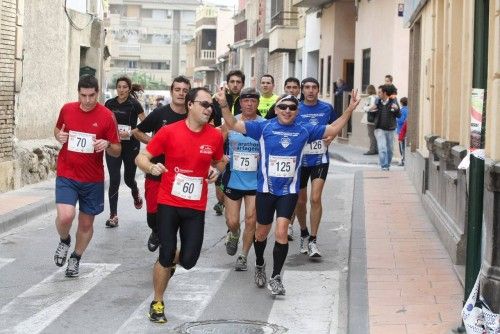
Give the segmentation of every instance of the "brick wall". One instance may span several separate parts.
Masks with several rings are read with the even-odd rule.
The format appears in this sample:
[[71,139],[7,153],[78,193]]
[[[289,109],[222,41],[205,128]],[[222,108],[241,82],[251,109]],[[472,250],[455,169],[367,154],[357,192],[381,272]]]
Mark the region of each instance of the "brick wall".
[[16,39],[16,0],[0,0],[0,162],[12,160],[13,156],[14,115],[14,98],[15,76],[15,61]]

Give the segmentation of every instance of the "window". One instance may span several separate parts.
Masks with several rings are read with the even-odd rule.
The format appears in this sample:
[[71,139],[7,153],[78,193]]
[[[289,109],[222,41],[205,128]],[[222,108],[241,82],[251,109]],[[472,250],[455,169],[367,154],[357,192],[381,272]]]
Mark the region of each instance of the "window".
[[138,61],[128,61],[128,66],[126,67],[131,68],[138,68]]
[[166,63],[162,62],[151,62],[151,69],[163,70],[166,69]]
[[328,56],[327,61],[327,75],[326,90],[326,94],[328,97],[331,93],[331,78],[332,60],[332,56]]
[[370,71],[371,53],[371,49],[364,49],[362,52],[362,89],[363,93],[366,89],[366,88],[370,83]]
[[165,20],[167,17],[167,11],[165,10],[157,9],[153,9],[152,12],[152,18],[158,20]]
[[[324,87],[324,58],[321,58],[320,61],[320,86],[323,87]],[[320,95],[322,95],[321,92],[320,90]]]
[[250,74],[251,72],[251,77],[254,77],[255,75],[255,57],[251,57],[251,69]]
[[151,43],[154,44],[170,44],[167,38],[169,37],[167,35],[155,34],[153,36],[152,34]]
[[170,66],[171,62],[170,60],[166,60],[165,64],[165,68],[166,70],[170,70]]

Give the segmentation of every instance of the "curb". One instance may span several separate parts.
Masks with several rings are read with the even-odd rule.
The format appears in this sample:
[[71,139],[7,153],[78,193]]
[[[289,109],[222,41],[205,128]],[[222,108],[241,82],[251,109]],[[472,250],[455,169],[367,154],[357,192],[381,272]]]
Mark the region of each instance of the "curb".
[[54,209],[55,209],[55,202],[53,197],[47,197],[35,203],[16,209],[11,212],[5,214],[1,217],[0,224],[0,233],[4,233],[14,228],[21,226],[25,224],[30,220],[38,216],[46,213]]

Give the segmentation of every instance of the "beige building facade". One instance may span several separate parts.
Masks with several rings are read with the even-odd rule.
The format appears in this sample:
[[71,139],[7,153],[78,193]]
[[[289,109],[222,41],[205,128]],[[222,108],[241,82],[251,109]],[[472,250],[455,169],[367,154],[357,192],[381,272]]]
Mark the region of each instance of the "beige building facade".
[[10,0],[0,2],[0,24],[3,32],[0,38],[0,50],[2,50],[0,92],[0,192],[43,180],[54,174],[56,157],[58,150],[57,144],[53,138],[53,128],[60,109],[64,103],[77,100],[77,83],[81,73],[93,73],[101,80],[103,57],[103,40],[102,35],[103,5],[102,1],[67,1],[64,6],[48,6],[40,1],[28,0]]
[[[469,208],[470,178],[474,177],[470,169],[458,169],[459,164],[466,155],[468,148],[479,143],[479,133],[471,140],[471,114],[473,89],[484,89],[485,96],[483,126],[485,130],[483,138],[485,153],[484,180],[479,180],[480,185],[484,183],[482,213],[482,238],[481,293],[496,314],[500,311],[500,217],[500,112],[500,2],[491,0],[482,1],[480,7],[476,7],[478,1],[456,1],[431,0],[427,1],[406,1],[406,21],[411,30],[410,39],[409,106],[409,146],[407,150],[408,171],[421,194],[422,200],[452,259],[458,265],[466,264],[468,217],[474,213]],[[483,32],[475,35],[475,25],[484,28]],[[479,53],[484,45],[486,58]],[[481,8],[485,8],[484,16],[475,12],[481,13]]]

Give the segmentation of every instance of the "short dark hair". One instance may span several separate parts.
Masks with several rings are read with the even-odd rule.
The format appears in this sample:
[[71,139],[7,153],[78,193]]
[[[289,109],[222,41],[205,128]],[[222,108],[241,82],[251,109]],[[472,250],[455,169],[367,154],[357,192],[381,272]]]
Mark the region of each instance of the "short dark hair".
[[273,84],[275,83],[274,78],[271,74],[265,74],[261,76],[261,80],[260,80],[261,82],[262,78],[267,77],[271,78],[271,80]]
[[407,97],[402,97],[400,100],[401,105],[406,106],[408,105],[408,101]]
[[393,80],[393,76],[389,74],[388,74],[384,77],[390,80],[392,84]]
[[226,82],[228,82],[230,81],[230,77],[235,76],[239,77],[242,81],[243,85],[245,82],[245,75],[242,71],[238,70],[233,70],[229,72],[228,72],[226,76]]
[[285,88],[286,86],[289,82],[295,82],[300,88],[300,83],[299,79],[298,79],[294,77],[290,77],[285,80],[284,84]]
[[172,91],[174,87],[174,83],[184,83],[188,85],[190,90],[191,86],[191,84],[189,79],[187,77],[183,76],[178,76],[174,78],[170,87],[170,91]]
[[99,90],[98,80],[92,75],[85,74],[87,75],[82,75],[79,79],[78,86],[78,90],[79,92],[81,88],[94,88],[97,93]]
[[189,90],[189,91],[185,98],[185,109],[187,112],[188,108],[188,104],[189,102],[193,103],[196,99],[200,91],[203,91],[207,93],[211,96],[212,96],[212,94],[207,88],[203,87],[197,87]]
[[396,87],[392,84],[385,84],[378,87],[389,96],[393,95],[397,93],[397,91]]
[[301,85],[301,90],[305,84],[308,83],[313,83],[317,85],[318,89],[320,89],[320,85],[317,79],[316,79],[312,77],[308,77],[304,79],[303,78]]
[[371,84],[367,86],[366,89],[366,93],[370,95],[376,94],[376,90],[374,86],[375,85],[371,85]]

